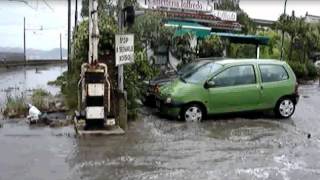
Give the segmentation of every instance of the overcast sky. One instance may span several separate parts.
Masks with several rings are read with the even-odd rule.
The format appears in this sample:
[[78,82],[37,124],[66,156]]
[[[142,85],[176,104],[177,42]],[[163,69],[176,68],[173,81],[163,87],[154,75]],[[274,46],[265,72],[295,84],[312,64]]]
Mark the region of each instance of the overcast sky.
[[[0,0],[0,47],[23,47],[23,17],[26,17],[27,30],[26,33],[26,44],[27,48],[31,48],[47,50],[59,47],[59,34],[62,33],[63,43],[63,47],[67,48],[67,0],[46,0],[47,4],[42,0],[27,0],[27,4],[22,2],[22,0],[18,0],[14,1],[10,0]],[[276,20],[283,11],[284,0],[240,0],[240,7],[248,13],[251,18],[255,18],[271,20]],[[297,16],[304,16],[307,11],[311,14],[320,16],[320,0],[288,0],[287,7],[287,13],[291,13],[292,10],[295,10]],[[74,22],[73,18],[74,16],[74,3],[72,6],[72,22]],[[41,31],[32,29],[38,29],[42,26],[44,30]],[[81,4],[81,0],[79,0],[79,5]]]
[[[67,48],[67,0],[46,0],[47,4],[42,0],[27,0],[27,4],[22,2],[22,0],[11,1],[7,0],[0,0],[0,47],[18,47],[23,48],[23,17],[26,17],[26,48],[32,48],[46,50],[54,48],[59,48],[60,44],[59,37],[61,32],[62,36],[63,48]],[[72,8],[72,21],[74,24],[74,8]],[[36,29],[40,29],[43,27],[42,31]],[[74,4],[71,5],[74,7]]]

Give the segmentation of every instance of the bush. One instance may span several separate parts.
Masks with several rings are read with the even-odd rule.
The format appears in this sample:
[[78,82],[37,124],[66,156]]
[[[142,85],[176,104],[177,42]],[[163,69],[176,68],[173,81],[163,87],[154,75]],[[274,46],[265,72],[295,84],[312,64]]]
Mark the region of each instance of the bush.
[[5,108],[4,109],[4,113],[3,111],[4,116],[11,118],[19,117],[25,115],[27,112],[28,107],[27,107],[25,103],[25,99],[23,95],[19,96],[12,96],[8,95],[6,98]]
[[308,75],[308,71],[305,65],[306,64],[299,63],[301,62],[289,61],[288,63],[291,67],[295,74],[298,79],[303,79],[307,77]]
[[202,41],[200,41],[199,50],[199,57],[203,58],[208,57],[222,57],[223,55],[224,46],[220,38],[220,37],[213,35],[211,36],[209,36]]
[[306,63],[306,68],[308,72],[308,79],[316,79],[318,75],[318,73],[317,69],[314,64],[309,61]]
[[34,91],[31,97],[32,106],[33,105],[39,109],[41,110],[46,109],[45,106],[46,108],[46,103],[45,98],[49,96],[51,94],[45,90],[41,89],[37,89],[35,90]]

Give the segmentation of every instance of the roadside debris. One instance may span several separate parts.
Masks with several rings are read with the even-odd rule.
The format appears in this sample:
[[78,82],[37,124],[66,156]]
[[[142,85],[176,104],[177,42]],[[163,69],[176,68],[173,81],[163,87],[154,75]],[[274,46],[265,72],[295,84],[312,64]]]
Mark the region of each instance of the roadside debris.
[[27,119],[30,124],[35,123],[36,123],[40,120],[41,114],[40,110],[36,107],[31,104],[28,104],[29,110],[29,116],[28,114]]
[[307,137],[308,137],[309,140],[311,138],[311,134],[309,132]]

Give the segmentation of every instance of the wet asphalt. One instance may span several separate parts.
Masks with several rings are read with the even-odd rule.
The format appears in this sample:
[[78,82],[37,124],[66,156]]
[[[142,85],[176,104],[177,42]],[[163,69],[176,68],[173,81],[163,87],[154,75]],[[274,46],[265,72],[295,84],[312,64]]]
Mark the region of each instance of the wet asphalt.
[[14,179],[35,180],[50,179],[54,180],[71,179],[97,180],[112,179],[122,179],[126,180],[135,179],[230,179],[274,179],[293,180],[297,179],[320,180],[320,88],[317,84],[301,86],[299,90],[301,97],[294,115],[289,119],[284,120],[276,119],[271,113],[251,113],[214,116],[200,123],[187,123],[159,117],[154,109],[143,107],[140,111],[140,116],[138,120],[130,123],[128,132],[123,136],[76,137],[72,127],[56,128],[28,126],[24,121],[2,121],[3,126],[0,130],[0,180]]

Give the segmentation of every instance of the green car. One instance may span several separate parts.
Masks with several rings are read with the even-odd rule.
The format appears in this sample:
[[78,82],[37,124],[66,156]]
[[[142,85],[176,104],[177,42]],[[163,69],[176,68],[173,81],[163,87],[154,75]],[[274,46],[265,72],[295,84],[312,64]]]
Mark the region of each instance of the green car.
[[197,68],[181,76],[170,83],[160,87],[155,104],[162,114],[171,116],[188,121],[200,121],[209,114],[219,114],[223,113],[273,109],[277,116],[284,118],[288,118],[293,115],[297,103],[299,98],[298,91],[298,86],[294,72],[286,62],[274,60],[240,59],[242,60],[232,59],[225,59],[227,60],[207,61]]

